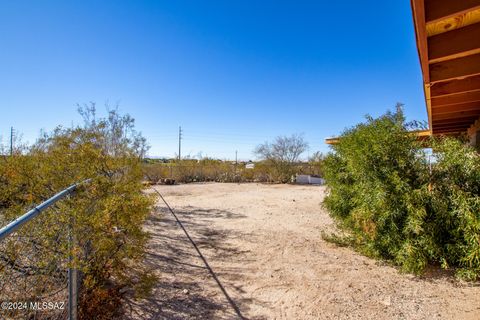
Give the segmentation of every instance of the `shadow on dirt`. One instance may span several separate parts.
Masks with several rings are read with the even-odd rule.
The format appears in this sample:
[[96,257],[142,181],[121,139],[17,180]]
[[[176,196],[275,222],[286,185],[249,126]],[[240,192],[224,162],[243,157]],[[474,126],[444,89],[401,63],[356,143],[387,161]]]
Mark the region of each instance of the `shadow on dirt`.
[[[238,237],[255,241],[250,234],[234,232],[230,230],[221,230],[213,228],[212,220],[225,219],[242,219],[246,216],[223,210],[186,207],[174,211],[212,269],[208,270],[196,251],[172,215],[165,206],[159,206],[156,211],[147,222],[147,230],[151,233],[151,237],[145,262],[147,266],[155,269],[159,279],[151,296],[147,299],[141,300],[129,299],[125,307],[126,315],[125,319],[240,319],[247,313],[250,304],[264,304],[242,296],[245,292],[241,286],[234,286],[233,283],[242,283],[242,277],[251,271],[246,268],[216,268],[221,262],[235,260],[245,262],[249,261],[249,251],[243,251],[230,244],[230,241]],[[214,278],[212,271],[217,278],[227,294],[224,293]]]

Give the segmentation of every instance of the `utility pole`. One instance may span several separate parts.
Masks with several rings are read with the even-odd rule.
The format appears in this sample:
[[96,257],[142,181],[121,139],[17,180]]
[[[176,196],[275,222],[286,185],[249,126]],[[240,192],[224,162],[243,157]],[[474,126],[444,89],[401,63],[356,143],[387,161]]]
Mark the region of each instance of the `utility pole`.
[[179,126],[179,139],[178,144],[179,142],[178,148],[179,146],[178,154],[178,158],[179,162],[181,159],[181,147],[182,131],[181,126]]
[[236,150],[235,153],[235,175],[237,174],[237,170],[238,158],[237,159],[238,150]]
[[13,153],[13,141],[14,129],[12,125],[10,135],[10,154],[12,157]]

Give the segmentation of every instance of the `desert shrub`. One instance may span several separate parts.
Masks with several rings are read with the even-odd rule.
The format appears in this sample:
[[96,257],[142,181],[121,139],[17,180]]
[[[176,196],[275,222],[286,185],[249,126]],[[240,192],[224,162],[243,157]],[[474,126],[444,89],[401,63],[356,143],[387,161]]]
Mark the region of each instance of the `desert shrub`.
[[403,270],[418,273],[422,272],[428,264],[440,264],[444,268],[455,267],[460,275],[474,280],[480,273],[480,197],[480,160],[474,149],[453,138],[442,138],[432,141],[436,161],[431,164],[422,144],[409,131],[420,126],[415,123],[406,123],[402,111],[399,107],[395,113],[389,112],[378,118],[367,117],[367,121],[345,131],[323,163],[329,192],[323,203],[342,228],[349,231],[356,247],[367,255],[390,260],[401,266]]
[[335,152],[325,158],[325,174],[330,192],[324,203],[332,214],[346,227],[353,231],[359,242],[363,243],[365,251],[371,255],[396,260],[403,251],[404,244],[409,235],[405,233],[411,217],[424,214],[417,210],[425,194],[428,178],[425,161],[421,154],[419,146],[414,137],[406,133],[408,128],[400,109],[395,113],[388,113],[377,119],[367,117],[367,122],[345,131],[341,137],[341,142],[333,147]]
[[290,182],[290,177],[294,174],[306,174],[323,175],[323,156],[317,153],[316,157],[312,157],[309,162],[299,162],[288,164],[288,170],[278,170],[278,166],[273,165],[270,161],[257,161],[253,169],[245,169],[245,163],[235,163],[231,161],[223,161],[215,159],[205,158],[198,160],[183,159],[166,163],[162,162],[145,161],[142,165],[144,174],[144,179],[151,183],[158,183],[161,178],[171,178],[180,183],[203,182],[223,182],[228,183],[251,182],[267,182],[271,183],[286,182]]
[[167,163],[143,164],[143,168],[146,180],[156,184],[161,178],[171,178],[181,183],[202,182],[243,182],[247,181],[242,174],[243,170],[242,165],[238,164],[236,167],[234,163],[207,158],[204,158],[200,160],[184,160]]
[[294,164],[275,164],[268,160],[259,162],[255,164],[254,173],[254,181],[264,183],[286,183],[290,182],[292,175],[296,172]]
[[308,143],[304,140],[303,136],[294,134],[289,137],[285,136],[279,136],[272,142],[266,142],[257,146],[254,151],[254,152],[261,161],[268,166],[268,171],[264,173],[268,174],[268,180],[274,182],[280,182],[284,183],[290,181],[291,177],[295,172],[295,164],[299,159],[300,155],[308,149]]
[[440,243],[440,261],[445,267],[452,266],[459,267],[458,272],[467,279],[476,279],[480,274],[480,157],[475,149],[456,139],[449,138],[434,141],[433,144],[436,156],[436,162],[432,167],[432,209],[435,213],[430,224],[430,233],[435,236],[435,242]]
[[[61,241],[56,237],[64,227],[73,221],[73,233],[78,243],[71,249],[65,242],[57,246],[59,251],[52,251],[44,257],[46,265],[72,254],[74,258],[73,265],[81,271],[82,287],[80,298],[80,314],[83,319],[109,319],[119,311],[119,304],[111,302],[120,299],[121,288],[131,287],[145,293],[154,280],[149,271],[143,268],[141,262],[148,236],[142,229],[143,222],[152,209],[153,199],[143,193],[141,159],[146,149],[144,139],[134,131],[133,119],[128,116],[120,116],[116,110],[110,111],[106,119],[94,119],[94,108],[82,108],[82,113],[85,119],[85,125],[70,129],[58,128],[50,134],[45,134],[34,145],[19,151],[12,157],[0,157],[0,217],[3,222],[9,221],[73,183],[92,177],[92,182],[79,190],[73,197],[65,199],[52,209],[41,215],[21,229],[22,233],[29,235],[29,239],[46,239],[46,244]],[[14,257],[15,253],[1,252],[7,256]]]
[[159,180],[163,178],[168,178],[170,174],[170,170],[168,166],[167,166],[162,163],[143,163],[142,166],[144,177],[148,182],[153,183],[153,184],[158,183]]

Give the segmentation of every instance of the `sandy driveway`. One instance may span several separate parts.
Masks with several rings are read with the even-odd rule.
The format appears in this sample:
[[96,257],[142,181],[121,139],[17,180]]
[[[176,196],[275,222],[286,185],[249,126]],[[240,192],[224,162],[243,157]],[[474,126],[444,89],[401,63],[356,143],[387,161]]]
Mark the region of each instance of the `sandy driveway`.
[[[249,319],[480,319],[480,286],[462,283],[442,272],[432,272],[427,278],[398,273],[396,269],[360,255],[348,248],[340,248],[321,239],[320,231],[335,230],[332,221],[320,205],[324,195],[324,187],[306,186],[247,184],[218,184],[213,183],[156,187],[177,214],[242,316]],[[152,234],[147,263],[155,268],[160,279],[151,299],[133,303],[128,313],[127,319],[234,319],[239,317],[164,204],[160,200],[157,210],[145,226]]]

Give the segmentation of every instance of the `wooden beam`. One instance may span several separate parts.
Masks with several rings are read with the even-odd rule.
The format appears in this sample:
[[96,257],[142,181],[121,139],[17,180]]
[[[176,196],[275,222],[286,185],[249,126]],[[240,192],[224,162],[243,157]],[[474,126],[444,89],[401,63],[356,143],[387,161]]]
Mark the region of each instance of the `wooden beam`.
[[480,116],[480,112],[476,114],[470,115],[464,115],[460,114],[456,116],[453,118],[438,118],[433,119],[433,126],[437,125],[455,123],[466,123],[470,121],[475,121]]
[[466,128],[447,128],[439,129],[435,131],[435,135],[443,134],[447,133],[466,134],[468,130],[468,127],[464,127]]
[[436,136],[443,135],[459,135],[466,132],[466,130],[462,129],[442,129],[435,131],[434,135]]
[[426,105],[428,118],[429,132],[431,135],[431,115],[430,92],[430,74],[428,60],[427,30],[426,29],[425,13],[424,0],[411,0],[411,4],[413,16],[415,33],[416,40],[421,69],[423,76],[424,86],[424,93],[426,101]]
[[461,12],[470,10],[475,7],[480,5],[480,0],[432,0],[425,0],[425,11],[426,21],[430,22],[434,20],[438,20]]
[[467,127],[477,119],[478,119],[479,115],[478,115],[466,118],[453,119],[456,121],[452,121],[443,123],[437,123],[435,120],[432,127],[433,129],[434,130],[440,127],[449,125],[450,126],[467,126]]
[[340,138],[336,137],[328,137],[330,138],[325,138],[325,143],[331,145],[337,144],[340,140]]
[[467,134],[469,126],[464,126],[466,127],[456,128],[443,128],[435,129],[435,135],[437,135],[440,133],[450,133],[463,134]]
[[437,130],[434,135],[435,136],[441,136],[439,135],[446,136],[457,136],[461,134],[464,134],[466,131],[462,129],[463,130],[456,129],[452,129],[454,130]]
[[424,93],[426,100],[426,104],[428,121],[428,125],[430,134],[432,133],[431,129],[432,125],[432,116],[431,97],[430,84],[424,84]]
[[460,79],[476,75],[480,75],[480,54],[476,54],[465,57],[433,64],[430,65],[430,79],[432,83],[442,81],[446,81],[456,79]]
[[450,120],[444,120],[436,121],[433,123],[433,127],[436,128],[447,125],[459,125],[457,126],[469,125],[475,121],[478,117],[469,117],[471,118],[466,118],[459,120],[455,120],[457,121],[453,122]]
[[476,91],[468,92],[465,93],[447,96],[441,97],[432,97],[431,100],[432,104],[432,108],[435,108],[441,106],[453,105],[466,103],[471,102],[478,102],[479,108],[480,106],[480,90]]
[[427,36],[429,37],[437,35],[446,32],[471,25],[480,22],[480,5],[466,10],[456,13],[452,15],[428,22],[427,21],[426,28]]
[[480,52],[480,22],[472,25],[459,29],[437,35],[429,38],[428,41],[428,45],[429,63],[431,64],[463,57],[475,54]]
[[421,68],[425,84],[429,83],[430,79],[428,61],[427,33],[426,28],[425,13],[424,0],[411,0],[411,4],[413,16],[416,40],[418,53],[419,55]]
[[476,117],[480,116],[480,110],[474,110],[472,111],[461,111],[449,113],[438,114],[434,114],[432,119],[435,124],[436,121],[443,120],[451,120],[457,118],[466,117],[470,118],[472,117]]
[[475,122],[475,118],[472,119],[472,120],[468,122],[458,123],[443,124],[435,126],[434,128],[435,130],[449,128],[468,128],[471,124]]
[[455,128],[458,129],[467,129],[474,123],[475,119],[474,119],[467,123],[457,124],[452,123],[450,124],[445,124],[434,126],[434,130],[451,129]]
[[[416,136],[418,140],[423,140],[430,136],[431,136],[430,130],[416,130],[414,131],[409,131],[408,133]],[[328,144],[332,145],[337,144],[339,143],[341,138],[339,137],[330,137],[325,139],[325,143]]]
[[441,131],[445,132],[445,131],[464,132],[468,132],[468,128],[470,127],[473,122],[470,123],[463,126],[452,126],[438,127],[434,128],[434,132],[437,133]]
[[459,129],[455,128],[453,129],[444,129],[434,130],[433,133],[434,135],[447,134],[459,134],[464,133],[468,130],[466,129]]
[[453,131],[451,132],[437,132],[433,135],[435,136],[440,137],[457,137],[462,135],[465,134],[465,131]]
[[414,130],[416,131],[412,131],[410,132],[418,137],[427,137],[431,135],[430,132],[430,130]]
[[461,112],[470,111],[480,111],[480,107],[479,103],[475,102],[469,102],[467,103],[460,104],[445,106],[440,106],[432,108],[432,116],[434,117],[441,114],[445,114]]
[[436,97],[453,95],[480,90],[480,75],[476,76],[470,77],[464,79],[460,79],[443,82],[436,83],[431,86],[431,93],[432,97]]

